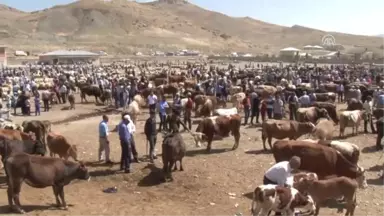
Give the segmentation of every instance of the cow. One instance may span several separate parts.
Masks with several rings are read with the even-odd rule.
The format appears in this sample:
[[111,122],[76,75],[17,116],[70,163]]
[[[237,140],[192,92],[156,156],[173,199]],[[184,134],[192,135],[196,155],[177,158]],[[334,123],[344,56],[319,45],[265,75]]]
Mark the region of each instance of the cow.
[[230,132],[235,137],[235,143],[232,149],[233,150],[237,149],[239,144],[240,137],[240,133],[241,119],[240,115],[236,114],[237,115],[221,116],[217,116],[209,117],[205,118],[199,122],[196,132],[192,134],[194,140],[197,147],[201,147],[201,142],[207,141],[207,152],[210,152],[211,148],[211,144],[215,135],[222,137],[228,137]]
[[86,85],[79,86],[80,90],[81,98],[81,103],[83,103],[83,101],[87,102],[86,95],[90,96],[94,96],[95,98],[95,103],[98,104],[98,98],[100,98],[102,94],[102,92],[98,85],[94,85],[84,84]]
[[174,134],[166,135],[164,138],[162,145],[162,157],[163,163],[164,181],[168,178],[172,181],[173,179],[171,171],[173,164],[174,166],[174,171],[177,170],[177,163],[175,162],[179,161],[180,163],[180,171],[183,171],[184,169],[182,164],[182,160],[185,155],[186,151],[186,146],[184,141],[183,138],[180,133],[176,133]]
[[45,152],[46,150],[46,136],[49,131],[50,133],[51,127],[51,122],[47,120],[40,121],[38,120],[32,120],[28,121],[24,121],[22,124],[22,125],[24,128],[24,132],[32,132],[36,135],[36,139],[40,141],[43,144]]
[[[7,190],[8,200],[10,208],[18,213],[25,213],[20,204],[19,195],[22,183],[25,181],[29,186],[37,188],[43,188],[52,186],[56,200],[57,207],[62,207],[66,209],[67,205],[64,196],[64,186],[69,184],[72,180],[76,179],[91,180],[87,169],[84,164],[70,161],[66,161],[58,158],[41,157],[24,153],[18,153],[7,158],[5,164],[5,170],[7,177],[8,188]],[[59,199],[60,196],[61,202]]]
[[10,155],[15,154],[20,152],[24,152],[30,154],[43,155],[40,148],[35,140],[24,140],[26,141],[18,140],[10,140],[4,139],[6,140],[0,140],[0,153],[2,165],[6,162],[5,161]]
[[17,140],[21,141],[30,140],[36,140],[36,135],[32,132],[27,133],[16,130],[4,129],[0,129],[0,140]]
[[208,96],[200,94],[198,94],[193,97],[192,95],[192,98],[195,103],[195,113],[197,113],[198,108],[205,104],[205,102],[209,99],[211,100],[213,108],[216,108],[217,102],[217,98],[214,96]]
[[352,135],[354,135],[358,133],[358,129],[360,124],[363,119],[363,115],[365,114],[365,111],[355,110],[353,111],[345,111],[341,112],[340,117],[340,135],[338,136],[343,137],[344,135],[344,131],[346,127],[352,127]]
[[241,110],[242,108],[242,102],[245,98],[246,96],[244,92],[239,92],[241,93],[237,93],[233,95],[232,94],[231,101],[233,105],[233,107],[238,108],[236,109]]
[[325,118],[321,118],[316,122],[316,126],[314,131],[312,134],[316,139],[323,140],[332,140],[333,136],[333,131],[335,130],[333,121],[329,120]]
[[136,124],[137,118],[140,113],[141,113],[140,106],[144,105],[144,101],[141,95],[135,95],[133,100],[128,106],[127,111],[126,109],[127,114],[129,114],[134,124]]
[[237,109],[238,108],[232,107],[234,108],[229,108],[225,109],[225,108],[216,109],[213,114],[215,116],[225,116],[238,114]]
[[338,151],[330,147],[307,141],[295,141],[279,140],[274,143],[272,151],[276,163],[283,161],[288,161],[293,156],[298,156],[301,160],[301,165],[299,170],[316,173],[320,180],[334,176],[345,176],[357,180],[360,187],[367,188],[367,183],[365,177],[365,170],[357,165],[353,164]]
[[234,94],[242,92],[243,88],[240,86],[231,86],[229,90],[230,95],[234,95]]
[[338,151],[349,161],[353,164],[357,165],[359,159],[360,153],[360,148],[355,144],[348,142],[339,141],[335,140],[329,140],[325,141],[320,141],[318,142],[319,144],[331,147]]
[[307,108],[299,108],[296,115],[297,117],[297,121],[300,122],[310,122],[315,123],[321,118],[325,118],[329,119],[330,118],[326,109],[322,108],[313,107],[309,107]]
[[342,176],[324,180],[318,180],[302,178],[298,182],[294,183],[294,187],[299,191],[303,193],[308,193],[313,199],[316,204],[316,208],[315,215],[319,215],[320,205],[328,199],[335,199],[341,196],[345,197],[346,203],[346,207],[347,211],[345,215],[347,216],[349,215],[353,216],[356,205],[356,193],[359,186],[356,180],[351,179],[347,177]]
[[359,110],[363,110],[364,109],[363,107],[363,103],[361,101],[354,98],[348,100],[347,111]]
[[323,102],[335,102],[336,98],[336,94],[332,92],[329,92],[325,93],[314,93],[315,97],[316,97],[316,101]]
[[53,157],[57,154],[60,158],[64,158],[66,161],[70,157],[72,157],[76,162],[77,160],[77,149],[76,145],[70,145],[65,137],[61,135],[50,132],[47,136],[47,145],[50,152],[50,156]]
[[321,109],[322,108],[326,109],[330,118],[334,121],[335,124],[338,124],[339,122],[339,120],[336,109],[336,105],[332,103],[326,102],[316,102],[311,106],[317,107]]
[[271,149],[272,149],[272,138],[281,139],[289,138],[291,140],[295,140],[305,134],[311,133],[315,130],[315,126],[313,123],[309,122],[301,122],[286,120],[278,120],[268,119],[262,123],[262,136],[263,146],[264,150],[268,150],[266,148],[265,142],[267,138],[268,139],[268,143]]
[[212,100],[208,98],[209,99],[206,99],[204,104],[203,105],[199,105],[198,109],[196,111],[195,116],[197,117],[204,116],[202,117],[207,117],[212,116],[214,107],[213,104]]
[[256,188],[253,193],[253,198],[252,202],[251,211],[253,216],[264,216],[269,215],[270,211],[280,212],[284,215],[294,215],[295,211],[295,208],[302,208],[307,210],[311,212],[315,212],[315,204],[310,196],[305,196],[296,189],[275,185],[261,185]]
[[0,125],[0,129],[4,129],[15,130],[22,131],[25,129],[21,126],[23,125],[16,124],[12,122],[1,119]]

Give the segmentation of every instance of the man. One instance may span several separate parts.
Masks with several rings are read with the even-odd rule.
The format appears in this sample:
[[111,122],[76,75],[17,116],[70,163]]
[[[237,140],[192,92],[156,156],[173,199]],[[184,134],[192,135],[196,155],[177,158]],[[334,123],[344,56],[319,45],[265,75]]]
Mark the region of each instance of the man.
[[279,95],[276,95],[274,104],[273,105],[273,118],[277,120],[281,120],[283,118],[284,114],[284,103],[280,97]]
[[289,114],[290,112],[289,116],[290,120],[296,120],[297,118],[296,119],[296,114],[298,106],[298,99],[295,92],[292,92],[289,97],[288,99],[289,107]]
[[247,91],[245,97],[242,102],[242,103],[244,111],[245,116],[244,119],[244,125],[247,125],[250,112],[250,106],[251,108],[250,100],[250,96],[248,92]]
[[263,183],[264,185],[271,184],[283,186],[292,186],[294,182],[292,172],[298,170],[301,164],[301,160],[298,156],[294,156],[288,161],[283,161],[278,163],[274,165],[269,169],[266,172],[264,176]]
[[191,130],[191,127],[192,123],[191,118],[193,106],[193,101],[191,97],[191,93],[189,92],[188,91],[187,96],[188,99],[185,106],[184,117],[184,124],[187,125],[188,123],[188,129]]
[[157,156],[155,154],[155,147],[157,139],[156,120],[155,111],[153,110],[151,110],[150,115],[150,117],[146,120],[144,128],[144,132],[145,134],[150,147],[149,158],[150,158],[150,162],[153,163],[155,158],[156,160],[157,158]]
[[67,87],[63,84],[62,84],[59,90],[61,99],[64,105],[66,102]]
[[[133,162],[139,163],[138,157],[138,153],[136,147],[134,138],[134,134],[136,130],[136,128],[134,124],[129,115],[126,115],[128,119],[129,122],[127,126],[128,130],[128,131],[130,134],[130,139],[131,151],[133,155],[133,160],[131,159],[130,161],[135,161]],[[130,155],[129,155],[130,157],[132,156]]]
[[99,146],[98,157],[99,161],[102,161],[103,160],[102,155],[104,151],[105,158],[104,156],[106,164],[110,164],[112,163],[110,160],[110,148],[108,136],[109,136],[109,131],[108,126],[107,124],[109,119],[108,116],[104,115],[102,116],[102,120],[99,125]]
[[338,102],[341,103],[343,102],[344,91],[344,87],[342,83],[340,83],[336,88],[338,96]]
[[300,106],[301,107],[305,108],[310,106],[310,99],[306,92],[307,91],[304,91],[304,95],[299,98]]
[[367,126],[368,126],[368,122],[370,122],[370,126],[371,126],[372,133],[376,133],[376,131],[375,131],[372,119],[372,114],[373,106],[372,97],[370,96],[369,95],[363,105],[363,107],[365,111],[364,116],[364,133],[368,133]]
[[149,106],[149,110],[156,110],[157,99],[158,101],[156,94],[155,96],[152,90],[150,93],[150,94],[147,99],[148,101]]
[[159,103],[159,115],[160,119],[159,128],[160,133],[163,130],[167,130],[166,117],[167,119],[167,108],[169,108],[169,106],[164,95],[161,96],[161,101]]
[[260,100],[256,92],[253,92],[251,95],[251,122],[252,126],[254,124],[253,121],[253,120],[256,115],[256,124],[260,123],[259,122],[259,117],[260,113],[259,108],[260,104]]
[[118,132],[122,151],[120,163],[120,171],[124,170],[125,173],[130,173],[130,162],[131,149],[130,142],[131,138],[127,126],[129,123],[129,115],[124,115],[121,122],[118,126]]

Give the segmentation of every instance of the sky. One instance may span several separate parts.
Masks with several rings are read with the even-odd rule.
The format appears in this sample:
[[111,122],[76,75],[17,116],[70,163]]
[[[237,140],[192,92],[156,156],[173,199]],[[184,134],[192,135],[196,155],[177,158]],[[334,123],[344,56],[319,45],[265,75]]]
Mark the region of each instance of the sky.
[[[190,0],[188,1],[206,9],[217,11],[231,16],[242,17],[248,16],[263,21],[286,26],[299,25],[322,30],[364,35],[375,35],[384,34],[384,25],[381,24],[384,19],[384,0]],[[28,12],[48,8],[60,4],[67,4],[75,0],[0,0],[0,4],[4,4]],[[147,2],[151,0],[137,0],[137,2]]]

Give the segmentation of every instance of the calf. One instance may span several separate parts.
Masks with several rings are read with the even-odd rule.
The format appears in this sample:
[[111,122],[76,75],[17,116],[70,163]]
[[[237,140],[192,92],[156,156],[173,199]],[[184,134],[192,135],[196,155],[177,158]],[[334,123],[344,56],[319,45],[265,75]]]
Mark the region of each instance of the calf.
[[55,154],[59,155],[60,158],[64,158],[66,161],[70,157],[71,157],[75,160],[77,160],[77,150],[76,145],[70,145],[65,137],[61,135],[55,134],[51,132],[47,134],[47,142],[48,148],[50,152],[50,156],[54,158]]
[[164,180],[166,181],[168,177],[172,182],[173,179],[171,171],[173,164],[174,166],[174,170],[177,170],[177,166],[176,162],[179,161],[180,163],[180,171],[181,171],[185,170],[183,169],[182,160],[185,155],[186,151],[186,146],[184,141],[180,133],[176,133],[176,134],[165,135],[162,146],[162,156],[163,164]]
[[301,193],[308,193],[312,197],[316,204],[316,208],[315,215],[319,215],[320,204],[328,199],[335,199],[341,196],[344,196],[346,201],[346,207],[347,211],[345,215],[347,216],[349,215],[353,216],[356,205],[356,192],[358,187],[358,183],[354,180],[347,177],[338,177],[325,180],[312,180],[303,178],[298,182],[294,183],[294,187],[298,189]]
[[316,209],[313,201],[311,197],[305,196],[300,193],[294,188],[288,188],[280,186],[274,185],[260,185],[254,190],[253,197],[252,205],[251,209],[253,216],[257,216],[259,215],[264,216],[268,215],[270,211],[281,212],[285,215],[294,215],[295,208],[303,208],[312,212]]
[[[18,213],[24,213],[24,211],[21,207],[19,197],[21,186],[24,180],[30,187],[40,188],[44,188],[52,185],[56,201],[57,206],[67,208],[67,205],[64,196],[64,186],[70,183],[74,179],[78,179],[89,180],[90,178],[88,171],[83,164],[56,158],[50,158],[31,155],[20,153],[19,154],[13,155],[7,158],[5,165],[5,169],[7,177],[8,187],[7,191],[9,206]],[[60,203],[59,196],[61,200]]]

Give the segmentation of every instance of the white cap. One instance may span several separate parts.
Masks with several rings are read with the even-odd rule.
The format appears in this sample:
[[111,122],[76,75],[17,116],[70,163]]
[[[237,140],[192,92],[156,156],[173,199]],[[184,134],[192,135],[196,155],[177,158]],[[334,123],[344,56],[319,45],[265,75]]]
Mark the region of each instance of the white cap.
[[123,119],[128,120],[130,121],[130,117],[127,113],[127,115],[124,115]]

